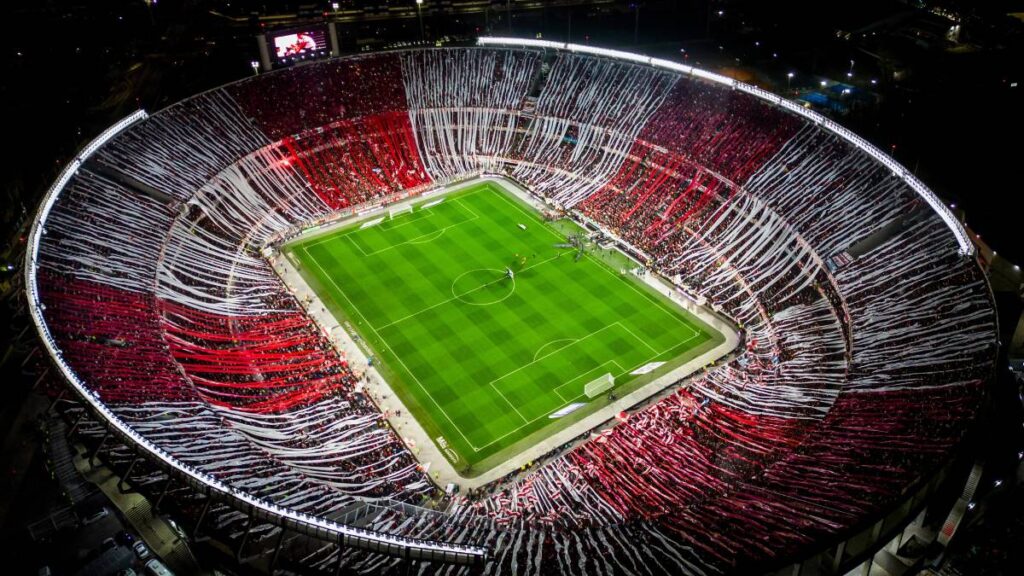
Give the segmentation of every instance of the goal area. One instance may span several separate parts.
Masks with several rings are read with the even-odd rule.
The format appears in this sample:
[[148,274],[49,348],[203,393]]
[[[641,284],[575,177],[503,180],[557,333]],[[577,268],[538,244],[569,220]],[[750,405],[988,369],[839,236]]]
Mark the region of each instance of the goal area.
[[411,204],[407,204],[402,207],[389,209],[389,218],[392,219],[401,214],[406,213],[410,213],[413,211],[413,207]]
[[614,386],[614,378],[611,373],[607,373],[587,383],[584,387],[584,393],[589,398],[593,398],[613,388]]

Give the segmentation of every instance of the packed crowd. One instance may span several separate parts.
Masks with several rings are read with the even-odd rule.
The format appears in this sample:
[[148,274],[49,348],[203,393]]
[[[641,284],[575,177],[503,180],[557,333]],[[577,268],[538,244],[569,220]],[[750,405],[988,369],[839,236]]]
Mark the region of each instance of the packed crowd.
[[[512,482],[456,497],[447,513],[426,513],[388,503],[360,520],[367,527],[398,535],[491,546],[494,554],[487,571],[657,574],[679,566],[692,573],[716,573],[783,556],[876,513],[955,445],[974,412],[995,348],[995,319],[984,278],[975,262],[959,255],[949,229],[897,178],[842,140],[739,92],[643,66],[576,54],[494,49],[445,49],[338,59],[254,78],[188,100],[125,132],[95,156],[103,175],[85,165],[55,205],[40,252],[40,293],[46,319],[68,363],[121,418],[182,461],[246,491],[311,514],[333,515],[367,500],[414,502],[433,491],[428,478],[357,385],[357,379],[260,254],[265,244],[312,219],[481,172],[503,173],[593,220],[652,258],[647,264],[740,323],[745,341],[734,358]],[[326,545],[300,554],[307,564],[374,573],[397,562],[381,555]],[[214,524],[237,538],[244,514],[217,506]],[[842,269],[831,271],[824,260],[841,251],[850,256]]]
[[430,181],[420,162],[408,115],[404,112],[392,112],[333,123],[323,129],[310,132],[299,137],[287,137],[281,143],[287,154],[285,161],[296,165],[320,198],[333,210],[362,204],[388,194],[417,187]]
[[409,115],[420,147],[420,155],[435,180],[443,180],[483,171],[500,172],[502,153],[511,147],[518,121],[517,115],[542,66],[538,53],[506,50],[439,50],[402,53],[402,76],[408,97]]

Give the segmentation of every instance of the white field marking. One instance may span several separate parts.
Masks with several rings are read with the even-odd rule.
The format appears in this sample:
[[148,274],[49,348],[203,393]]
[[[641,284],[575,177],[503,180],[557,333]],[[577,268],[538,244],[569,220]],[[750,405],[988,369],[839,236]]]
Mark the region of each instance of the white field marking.
[[[407,241],[403,244],[421,244],[430,242],[440,237],[450,227],[446,227],[434,232],[438,235],[427,238],[431,234],[426,234]],[[370,254],[371,256],[379,252],[375,252]]]
[[[420,381],[416,375],[411,371],[398,354],[391,354],[401,365],[438,409],[461,436],[468,445],[478,451],[437,401],[433,397],[427,389]],[[323,276],[327,277],[336,290],[347,300],[352,308],[363,320],[366,325],[377,337],[386,348],[390,349],[390,347],[359,309],[349,298],[345,292],[339,287],[332,276],[326,273],[316,258],[314,258],[302,247],[306,254],[317,266]]]
[[583,373],[564,383],[554,388],[555,393],[565,402],[570,402],[559,391],[560,388],[571,385],[571,384],[597,369],[600,369],[609,364],[614,364],[619,371],[622,372],[622,367],[614,360],[607,360],[593,369]]
[[[500,395],[503,399],[517,414],[523,421],[524,423],[528,423],[527,418],[523,416],[516,406],[508,400],[508,398],[492,383],[489,384],[492,389]],[[473,450],[476,450],[475,446]]]
[[[536,361],[538,354],[548,346],[555,343],[560,342],[569,342],[568,346],[575,342],[579,339],[567,338],[561,339],[556,339],[546,343],[541,346],[535,353],[532,360]],[[561,349],[562,347],[558,348]]]
[[[540,358],[523,365],[489,382],[490,386],[500,393],[506,402],[512,405],[504,395],[497,388],[495,383],[532,365],[567,348],[574,344],[569,344],[542,356]],[[474,451],[478,452],[513,433],[550,414],[550,410],[538,417],[528,421],[518,410],[513,404],[513,407],[524,421],[523,425],[508,432],[500,437],[493,440],[489,443],[479,448],[470,443],[469,444]],[[577,343],[587,339],[616,325],[622,325],[617,321],[576,340]],[[556,410],[563,406],[557,406]]]
[[682,324],[686,327],[693,331],[695,335],[701,333],[696,329],[687,322],[685,320],[681,321],[678,315],[672,310],[668,308],[660,299],[656,298],[634,286],[632,278],[623,279],[589,253],[584,254],[590,259],[601,269],[607,273],[617,278],[631,289],[639,294],[669,316],[675,321]]
[[[542,418],[546,418],[546,414],[533,419],[519,427],[509,431],[481,447],[478,448],[470,444],[474,451],[478,452],[498,442],[511,435],[516,433],[523,428]],[[617,379],[628,374],[631,371],[653,360],[657,355],[647,358],[613,376]],[[556,410],[580,399],[585,398],[585,394],[581,394],[573,398],[566,400],[562,397],[565,403],[560,406],[556,407]],[[671,350],[686,343],[696,337],[699,332],[669,348]],[[556,392],[560,397],[562,396]]]
[[[358,227],[349,228],[346,224],[345,229],[326,234],[315,242],[303,243],[301,247],[313,247],[326,242],[334,240],[340,237],[349,237],[361,232],[366,232],[373,229],[379,231],[388,232],[413,223],[418,222],[421,218],[415,218],[394,226],[387,226],[395,220],[387,220],[376,226],[365,229]],[[436,215],[434,211],[424,213],[423,219]],[[416,216],[422,212],[415,212]]]
[[[638,337],[631,331],[618,321],[616,321],[581,338],[577,339],[572,343],[558,348],[550,352],[535,359],[529,363],[524,364],[509,372],[492,380],[489,385],[497,390],[496,382],[500,381],[520,371],[549,357],[559,353],[568,348],[574,345],[600,333],[614,326],[618,326],[637,339],[646,345],[648,344]],[[507,398],[499,390],[499,394],[508,402]],[[516,411],[522,418],[522,414],[513,406]],[[533,421],[527,421],[527,419],[523,418],[527,424]],[[649,345],[647,347],[654,351]]]
[[[531,214],[527,212],[520,206],[518,202],[507,197],[511,193],[506,190],[504,190],[496,195],[502,199],[535,223],[539,223],[547,231],[557,238],[564,241],[565,240],[564,235],[554,230],[545,222],[535,214]],[[572,223],[578,227],[575,222]]]
[[656,355],[654,356],[659,356],[661,353],[656,350],[645,340],[636,335],[635,333],[626,326],[622,324],[622,328],[632,335],[635,339],[639,340],[650,350]]
[[[664,303],[659,299],[655,299],[649,294],[635,287],[632,279],[624,279],[620,277],[613,272],[589,253],[584,254],[595,263],[598,267],[614,277],[621,282],[625,283],[631,289],[638,293],[668,315],[676,322],[681,323],[695,333],[695,335],[701,333],[687,322],[681,321],[678,315],[672,310],[666,308]],[[528,213],[515,201],[509,198],[504,194],[497,194],[506,202],[528,217],[536,220],[536,216]],[[562,238],[561,234],[553,230],[550,226],[544,225],[543,227],[558,238]],[[573,225],[578,226],[573,220]]]
[[[394,249],[405,245],[416,244],[422,244],[434,241],[442,236],[447,230],[475,220],[479,218],[477,214],[463,205],[458,199],[451,201],[450,205],[457,205],[470,212],[472,217],[426,233],[402,242],[390,244],[386,247],[376,251],[368,252],[352,237],[354,232],[358,232],[358,229],[344,234],[360,251],[364,257],[374,256]],[[427,214],[433,214],[436,212],[430,212]],[[382,231],[387,232],[392,229]]]
[[559,348],[537,358],[528,363],[522,365],[492,380],[490,385],[520,371],[548,357],[558,353],[575,344],[583,341],[616,325],[622,325],[617,321],[604,327],[592,332],[570,344]]
[[[444,300],[401,318],[379,327],[380,330],[390,327],[421,314],[432,309],[451,302],[459,298],[453,297]],[[559,257],[558,253],[552,257],[539,262],[520,271],[520,274],[525,271],[540,266]],[[490,284],[485,284],[473,290],[462,294],[464,296],[484,288]],[[501,279],[496,280],[500,281]]]
[[[514,429],[507,432],[501,436],[480,447],[475,446],[461,429],[434,398],[418,378],[408,367],[398,354],[392,354],[421,389],[434,404],[450,424],[459,434],[470,448],[475,452],[479,452],[530,425],[542,418],[546,417],[546,414],[533,419]],[[341,288],[337,284],[333,278],[325,272],[318,260],[312,257],[306,249],[306,245],[299,246],[306,254],[317,266],[323,275],[327,277],[338,292],[348,301],[350,305],[364,321],[368,327],[387,348],[391,348],[380,334],[378,330],[405,320],[433,308],[444,304],[450,301],[450,299],[420,311],[409,316],[382,327],[378,328],[374,328],[360,310]],[[617,379],[627,374],[631,370],[643,365],[649,362],[659,355],[656,355],[643,360],[629,369],[623,371],[615,376]],[[678,343],[672,347],[666,350],[666,352],[678,347],[686,343],[699,335],[700,331],[694,330],[694,334],[689,338]],[[533,219],[533,217],[522,210],[521,206],[506,198],[504,193],[497,194],[517,209]],[[524,271],[541,265],[549,261],[557,258],[560,254],[556,254],[554,257],[550,258],[524,269]],[[541,226],[558,239],[563,237],[547,225]],[[639,290],[632,285],[630,281],[625,281],[630,288],[640,293],[649,300],[652,300],[650,296]],[[604,269],[607,273],[611,274],[621,281],[623,280],[606,268],[599,262],[595,260],[598,267]],[[571,399],[558,408],[563,407],[569,403],[585,397],[585,393]],[[479,216],[463,204],[462,207],[474,215],[474,219]],[[494,382],[522,368],[519,368],[493,381]],[[659,301],[653,300],[660,307],[664,307]],[[648,348],[652,349],[651,346],[641,339]],[[635,338],[640,339],[634,334],[630,330],[630,334]],[[335,236],[328,236],[327,239],[333,239]],[[673,316],[678,322],[678,317]],[[555,353],[561,350],[560,348],[554,352]],[[692,327],[686,324],[692,331]],[[593,258],[590,254],[586,256]],[[560,397],[562,396],[556,392]]]
[[492,302],[484,303],[476,303],[465,300],[462,297],[476,292],[484,288],[499,283],[508,276],[503,276],[493,281],[484,284],[478,287],[458,295],[455,290],[455,285],[460,278],[473,272],[480,271],[494,271],[500,273],[503,271],[499,269],[481,268],[477,268],[464,272],[455,278],[452,282],[450,290],[454,298],[465,304],[476,306],[487,306],[499,303],[510,297],[514,293],[516,284],[514,277],[512,279],[512,288],[510,292],[501,298]]

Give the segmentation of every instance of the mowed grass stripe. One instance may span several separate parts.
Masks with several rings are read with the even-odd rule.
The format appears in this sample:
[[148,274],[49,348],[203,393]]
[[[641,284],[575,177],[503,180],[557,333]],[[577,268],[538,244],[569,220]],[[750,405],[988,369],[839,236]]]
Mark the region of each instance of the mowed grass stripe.
[[[584,384],[606,366],[621,369],[618,385],[631,381],[628,371],[653,360],[666,360],[711,339],[713,331],[590,255],[576,263],[573,252],[553,247],[565,237],[544,224],[539,215],[492,184],[485,183],[449,197],[433,208],[403,214],[368,229],[351,228],[310,242],[298,254],[321,288],[340,293],[330,296],[384,360],[389,382],[432,436],[443,436],[466,463],[477,463],[539,429],[557,431],[561,423],[546,416],[578,398]],[[527,256],[527,266],[512,280],[503,278],[503,268],[512,264],[516,254]],[[573,399],[566,393],[578,390]]]

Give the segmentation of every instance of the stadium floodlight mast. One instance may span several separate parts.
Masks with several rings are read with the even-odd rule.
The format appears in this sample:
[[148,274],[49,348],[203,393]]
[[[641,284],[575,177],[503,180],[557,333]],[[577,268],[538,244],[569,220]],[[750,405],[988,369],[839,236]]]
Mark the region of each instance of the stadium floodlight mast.
[[425,38],[423,18],[422,11],[423,0],[416,0],[417,11],[419,23],[420,32],[420,36],[421,42],[425,42]]

